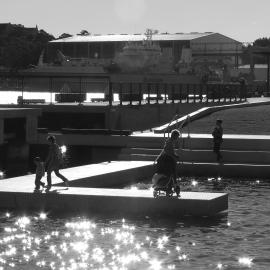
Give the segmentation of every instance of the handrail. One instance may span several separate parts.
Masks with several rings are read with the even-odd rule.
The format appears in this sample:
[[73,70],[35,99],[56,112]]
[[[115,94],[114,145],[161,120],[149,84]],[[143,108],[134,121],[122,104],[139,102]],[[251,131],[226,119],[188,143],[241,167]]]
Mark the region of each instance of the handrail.
[[[181,134],[183,134],[182,130],[185,124],[187,123],[188,133],[188,137],[186,138],[190,139],[190,131],[189,127],[190,121],[190,115],[188,114],[185,119],[181,124],[182,125],[179,125],[178,129],[180,133],[180,137],[181,139],[183,135]],[[184,140],[181,148],[182,150],[184,145]]]
[[165,139],[165,135],[167,132],[169,137],[169,132],[166,131],[168,131],[171,124],[179,115],[177,114],[175,114],[171,120],[168,125],[164,130],[164,137]]

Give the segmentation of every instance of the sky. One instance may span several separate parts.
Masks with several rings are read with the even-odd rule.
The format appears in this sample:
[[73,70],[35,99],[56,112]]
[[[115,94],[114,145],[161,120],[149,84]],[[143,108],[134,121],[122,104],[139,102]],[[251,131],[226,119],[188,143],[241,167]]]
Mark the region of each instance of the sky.
[[77,34],[82,30],[86,30],[90,33],[95,34],[122,33],[132,34],[133,33],[144,33],[146,28],[157,29],[160,33],[165,32],[171,33],[184,32],[217,32],[235,39],[242,42],[251,42],[258,38],[266,37],[270,37],[270,0],[167,0],[0,0],[0,23],[22,24],[26,27],[35,27],[35,25],[58,38],[62,33]]

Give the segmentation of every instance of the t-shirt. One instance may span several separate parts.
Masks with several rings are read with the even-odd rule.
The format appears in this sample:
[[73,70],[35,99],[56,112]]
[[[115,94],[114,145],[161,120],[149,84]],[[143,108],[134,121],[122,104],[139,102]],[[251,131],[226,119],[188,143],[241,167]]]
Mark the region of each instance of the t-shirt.
[[220,126],[215,126],[214,131],[213,129],[212,135],[214,139],[214,141],[220,141],[221,143],[222,139],[223,133],[223,128]]
[[163,154],[164,153],[172,157],[173,158],[177,157],[176,156],[174,149],[174,145],[171,138],[170,138],[166,140],[165,145],[163,150]]

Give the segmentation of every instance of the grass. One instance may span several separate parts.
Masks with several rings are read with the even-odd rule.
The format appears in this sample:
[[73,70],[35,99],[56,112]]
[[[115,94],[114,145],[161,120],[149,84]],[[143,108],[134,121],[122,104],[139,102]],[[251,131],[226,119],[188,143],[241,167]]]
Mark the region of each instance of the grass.
[[[223,124],[224,134],[236,134],[259,135],[270,135],[270,105],[259,105],[261,106],[239,108],[227,109],[213,113],[200,119],[194,121],[190,123],[189,127],[190,133],[194,133],[211,134],[213,128],[215,124],[216,119],[223,119]],[[184,134],[188,132],[188,129],[186,126],[183,130]]]

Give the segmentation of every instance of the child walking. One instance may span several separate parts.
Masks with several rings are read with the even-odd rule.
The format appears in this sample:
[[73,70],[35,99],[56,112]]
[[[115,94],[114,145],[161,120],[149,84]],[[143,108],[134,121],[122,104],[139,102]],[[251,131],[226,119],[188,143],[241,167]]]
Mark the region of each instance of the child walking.
[[34,160],[35,166],[36,164],[36,168],[35,185],[35,191],[38,191],[40,188],[40,186],[44,187],[45,185],[45,183],[43,182],[41,182],[42,177],[45,175],[45,171],[44,164],[41,159],[40,157],[35,157]]

